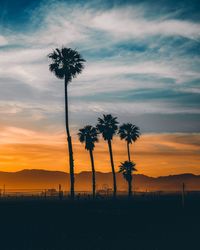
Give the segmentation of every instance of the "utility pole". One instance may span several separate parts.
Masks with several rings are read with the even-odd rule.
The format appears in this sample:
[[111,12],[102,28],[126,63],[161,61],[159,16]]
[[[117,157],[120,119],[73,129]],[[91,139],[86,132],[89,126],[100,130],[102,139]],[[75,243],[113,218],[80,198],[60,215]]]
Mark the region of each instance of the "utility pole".
[[59,184],[59,199],[62,200],[63,196],[63,192],[61,186],[61,184]]
[[5,183],[3,186],[3,197],[5,197]]
[[185,183],[182,183],[182,206],[184,209],[185,203]]

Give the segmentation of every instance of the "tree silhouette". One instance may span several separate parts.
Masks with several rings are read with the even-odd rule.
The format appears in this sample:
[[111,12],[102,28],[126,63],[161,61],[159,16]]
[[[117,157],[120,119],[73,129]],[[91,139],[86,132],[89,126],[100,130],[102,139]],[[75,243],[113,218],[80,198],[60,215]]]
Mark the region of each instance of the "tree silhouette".
[[120,135],[121,140],[125,140],[127,142],[127,146],[128,158],[129,162],[131,161],[130,152],[130,143],[131,145],[133,141],[134,143],[140,136],[140,130],[138,126],[137,128],[137,126],[130,123],[126,123],[122,125],[119,128],[118,134]]
[[123,174],[123,176],[128,183],[128,194],[130,198],[132,195],[132,175],[133,171],[137,171],[135,167],[136,164],[134,162],[128,161],[124,161],[124,163],[123,161],[119,167],[119,172]]
[[52,62],[49,66],[49,70],[54,73],[56,77],[60,79],[64,79],[65,93],[65,115],[66,129],[68,145],[69,157],[70,173],[71,193],[71,197],[73,200],[74,196],[74,164],[73,153],[72,142],[69,128],[68,107],[68,86],[72,79],[82,72],[84,65],[85,60],[82,57],[77,51],[70,48],[66,48],[64,47],[60,49],[57,48],[51,53],[47,56],[52,60]]
[[104,140],[108,142],[108,145],[110,157],[112,171],[113,177],[113,196],[116,197],[117,188],[115,171],[114,164],[112,149],[112,141],[113,137],[116,133],[118,128],[117,123],[118,125],[117,117],[114,117],[110,114],[106,115],[103,115],[103,118],[98,118],[98,122],[97,127],[98,130],[102,135],[104,139]]
[[81,143],[85,143],[85,149],[89,151],[90,155],[91,164],[92,170],[92,177],[93,189],[92,187],[93,193],[93,198],[95,198],[96,194],[96,188],[95,171],[94,162],[93,151],[95,146],[95,142],[98,142],[98,133],[96,128],[89,125],[88,125],[81,129],[79,129],[79,134],[78,132],[79,139]]

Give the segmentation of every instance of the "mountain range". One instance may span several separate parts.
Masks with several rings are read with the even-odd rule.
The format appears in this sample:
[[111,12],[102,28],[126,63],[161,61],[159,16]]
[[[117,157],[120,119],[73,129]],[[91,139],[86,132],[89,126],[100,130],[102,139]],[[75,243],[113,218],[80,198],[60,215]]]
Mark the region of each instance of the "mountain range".
[[[0,172],[0,189],[2,189],[5,184],[6,189],[48,189],[53,188],[58,189],[58,185],[61,184],[63,190],[69,190],[70,185],[69,178],[69,174],[64,172],[59,171],[55,171],[39,170],[33,169],[31,170],[24,170],[16,172]],[[151,177],[140,174],[135,174],[133,177],[133,189],[136,191],[181,191],[183,182],[185,184],[186,190],[200,190],[200,175],[196,175],[187,173],[185,174],[173,175],[157,177]],[[75,173],[75,185],[76,191],[91,191],[91,172],[85,172]],[[96,179],[97,189],[112,188],[112,173],[108,173],[96,172]],[[123,191],[127,190],[127,184],[122,175],[117,172],[117,185],[119,191]]]

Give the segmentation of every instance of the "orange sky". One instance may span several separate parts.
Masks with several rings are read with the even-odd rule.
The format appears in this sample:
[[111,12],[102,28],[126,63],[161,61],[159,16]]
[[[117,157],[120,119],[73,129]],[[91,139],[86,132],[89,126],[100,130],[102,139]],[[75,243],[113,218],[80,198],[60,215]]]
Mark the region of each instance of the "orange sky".
[[[56,134],[44,133],[11,127],[5,127],[1,128],[0,137],[1,135],[0,153],[0,171],[17,171],[23,169],[42,169],[53,170],[68,171],[68,165],[67,146],[64,132],[58,133]],[[200,134],[185,134],[178,133],[174,134],[143,134],[135,145],[131,146],[131,151],[132,159],[136,162],[137,166],[138,172],[146,175],[153,176],[167,175],[171,174],[188,173],[200,174],[199,162],[200,158],[199,150]],[[80,144],[77,139],[77,137],[74,133],[73,137],[75,165],[75,172],[79,172],[85,170],[90,170],[90,161],[88,152],[84,150],[84,145]],[[101,139],[100,142],[96,146],[94,153],[96,170],[104,172],[110,171],[110,167],[109,156],[106,142]],[[116,171],[120,162],[127,159],[126,145],[116,137],[113,142],[113,149]]]

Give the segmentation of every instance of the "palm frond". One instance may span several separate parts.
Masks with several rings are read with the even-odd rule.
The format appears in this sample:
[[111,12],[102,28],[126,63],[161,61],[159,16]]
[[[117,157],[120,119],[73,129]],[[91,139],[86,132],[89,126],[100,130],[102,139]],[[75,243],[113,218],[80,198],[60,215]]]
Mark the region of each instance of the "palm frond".
[[79,132],[78,134],[79,140],[81,143],[85,143],[85,149],[88,150],[93,150],[95,146],[95,143],[98,142],[98,132],[96,128],[91,126],[92,125],[87,125],[83,128],[78,130],[80,131]]
[[64,47],[60,49],[58,48],[57,48],[51,53],[47,57],[52,60],[52,62],[49,66],[49,70],[55,74],[59,79],[63,79],[65,77],[68,83],[79,74],[81,73],[84,68],[84,64],[85,60],[82,57],[77,51],[70,48],[66,48]]
[[118,124],[117,117],[114,117],[110,114],[107,115],[103,114],[103,118],[98,118],[98,124],[96,126],[98,130],[102,135],[105,141],[106,140],[112,140],[113,137],[116,133],[118,129]]
[[118,134],[119,134],[121,139],[123,140],[123,139],[127,141],[129,143],[135,142],[140,136],[140,131],[139,127],[130,123],[126,123],[122,125],[119,128]]
[[122,164],[119,167],[119,173],[122,173],[124,178],[128,181],[131,181],[132,177],[132,175],[133,171],[137,171],[137,169],[135,167],[136,164],[134,162],[130,161],[125,161],[120,163]]

